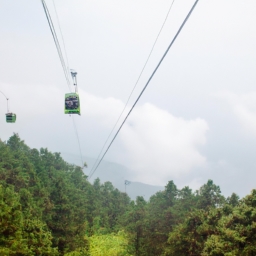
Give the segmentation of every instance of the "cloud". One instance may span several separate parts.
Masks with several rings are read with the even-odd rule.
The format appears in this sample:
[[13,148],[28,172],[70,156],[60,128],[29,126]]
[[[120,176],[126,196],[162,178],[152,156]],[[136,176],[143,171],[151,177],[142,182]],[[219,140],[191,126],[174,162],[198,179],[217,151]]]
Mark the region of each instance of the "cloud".
[[94,118],[98,119],[98,123],[101,125],[105,126],[105,128],[112,128],[113,126],[120,114],[122,109],[124,108],[124,105],[122,101],[118,99],[116,99],[112,97],[104,98],[95,96],[86,92],[82,91],[81,93],[82,97],[80,97],[84,99],[84,102],[81,102],[82,113],[88,118]]
[[227,91],[223,91],[225,92],[218,92],[217,97],[224,99],[225,99],[232,109],[233,112],[240,124],[243,134],[245,131],[247,135],[251,136],[256,137],[256,92],[247,93],[241,94],[240,95]]
[[[166,111],[148,103],[141,106],[136,106],[114,142],[105,159],[117,162],[126,166],[134,172],[130,176],[138,181],[158,185],[165,185],[166,180],[180,176],[190,172],[195,168],[204,166],[206,163],[206,158],[200,153],[199,148],[206,143],[206,134],[208,126],[205,120],[198,118],[191,120],[186,120],[180,117],[176,117]],[[124,106],[123,102],[114,98],[100,98],[85,92],[81,92],[85,101],[82,108],[83,114],[87,120],[87,126],[94,125],[94,129],[91,129],[89,137],[96,139],[95,129],[100,129],[101,143],[98,142],[98,152],[101,148],[100,145],[103,145],[107,136],[113,127]],[[120,126],[120,121],[115,130]],[[101,136],[104,131],[105,137]],[[124,114],[121,119],[123,121]]]
[[207,122],[202,119],[198,118],[194,120],[186,120],[172,115],[166,111],[148,103],[141,106],[137,107],[131,115],[120,136],[123,145],[126,165],[133,169],[138,180],[151,184],[157,184],[162,185],[166,183],[166,180],[183,175],[189,172],[195,167],[201,166],[206,163],[205,157],[201,155],[198,148],[206,143],[206,132],[208,128]]

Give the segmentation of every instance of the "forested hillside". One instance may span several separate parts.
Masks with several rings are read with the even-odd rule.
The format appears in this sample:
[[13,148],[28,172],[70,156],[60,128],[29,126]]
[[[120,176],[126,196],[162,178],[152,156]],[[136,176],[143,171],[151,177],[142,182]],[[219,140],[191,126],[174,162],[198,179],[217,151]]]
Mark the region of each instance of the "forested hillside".
[[172,255],[176,256],[201,255],[256,255],[256,190],[240,201],[236,193],[227,198],[222,195],[219,187],[210,180],[197,191],[193,192],[188,186],[179,190],[173,181],[168,181],[164,191],[154,194],[147,203],[142,196],[133,201],[125,194],[115,189],[110,182],[101,183],[98,178],[91,185],[80,167],[69,164],[62,159],[59,153],[52,153],[45,149],[31,149],[15,134],[6,142],[0,142],[0,255],[55,255],[78,256],[82,255],[101,256],[151,256]]

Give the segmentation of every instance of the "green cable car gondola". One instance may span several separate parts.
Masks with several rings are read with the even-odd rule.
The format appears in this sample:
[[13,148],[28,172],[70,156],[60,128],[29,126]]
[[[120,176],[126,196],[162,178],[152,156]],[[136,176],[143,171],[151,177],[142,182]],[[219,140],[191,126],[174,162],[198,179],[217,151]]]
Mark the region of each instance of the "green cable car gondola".
[[69,93],[65,94],[65,114],[79,114],[80,116],[80,106],[79,95],[76,93]]
[[71,70],[71,74],[75,88],[75,92],[67,93],[65,95],[65,111],[64,109],[65,114],[79,114],[80,116],[80,103],[79,96],[77,92],[77,82],[76,78],[77,72],[73,70]]
[[12,113],[7,113],[6,116],[6,122],[9,123],[15,123],[16,119],[16,114]]
[[6,121],[8,123],[15,123],[16,121],[16,114],[13,113],[9,111],[9,106],[8,102],[9,100],[6,96],[2,91],[0,91],[5,98],[6,98],[7,102],[7,106]]

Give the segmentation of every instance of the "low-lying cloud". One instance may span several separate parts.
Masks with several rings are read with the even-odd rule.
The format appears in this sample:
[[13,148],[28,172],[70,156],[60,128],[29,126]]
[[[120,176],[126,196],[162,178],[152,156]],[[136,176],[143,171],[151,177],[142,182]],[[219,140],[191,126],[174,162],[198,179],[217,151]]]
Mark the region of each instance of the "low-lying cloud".
[[[193,120],[186,120],[183,118],[174,116],[168,112],[148,103],[141,106],[137,106],[132,112],[117,138],[119,147],[113,160],[122,164],[133,170],[132,177],[139,181],[152,184],[164,185],[168,179],[174,178],[187,173],[196,167],[201,167],[206,164],[206,159],[200,152],[199,148],[206,143],[206,133],[208,129],[207,122],[201,118],[197,118]],[[120,101],[113,99],[101,99],[88,94],[86,96],[88,104],[85,110],[88,116],[97,116],[99,124],[107,126],[105,128],[110,128],[109,122],[114,125],[116,119],[112,118],[118,116],[124,106]],[[93,105],[96,103],[103,106],[99,108]]]
[[233,113],[239,122],[240,125],[242,129],[242,132],[245,133],[250,136],[256,137],[256,92],[247,93],[241,94],[240,95],[228,91],[222,92],[218,93],[218,97],[225,99],[232,109]]
[[151,104],[146,104],[137,108],[131,116],[120,137],[123,143],[124,148],[127,153],[127,158],[126,162],[135,170],[137,178],[151,184],[157,184],[161,185],[165,184],[167,180],[187,173],[195,167],[201,166],[206,163],[206,158],[199,152],[199,147],[206,143],[206,132],[208,128],[207,122],[202,119],[198,118],[194,120],[186,120],[182,118],[174,116],[166,111],[159,108]]

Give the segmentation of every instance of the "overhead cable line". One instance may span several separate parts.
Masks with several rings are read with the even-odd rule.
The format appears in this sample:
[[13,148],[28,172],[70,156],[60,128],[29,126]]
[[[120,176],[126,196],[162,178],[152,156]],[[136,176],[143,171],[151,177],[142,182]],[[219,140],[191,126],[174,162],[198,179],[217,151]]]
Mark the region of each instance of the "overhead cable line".
[[160,66],[162,62],[166,56],[171,47],[180,33],[182,29],[186,23],[197,4],[199,0],[196,0],[186,17],[181,25],[178,30],[176,34],[163,55],[153,72],[149,78],[143,89],[137,98],[135,102],[128,113],[117,131],[103,155],[95,168],[91,172],[89,176],[88,177],[89,180],[95,172],[102,161],[104,157],[113,143],[118,134],[129,116],[132,111],[139,100],[143,93],[154,76],[156,72]]
[[54,40],[55,44],[61,63],[64,73],[67,83],[68,86],[70,91],[71,91],[70,82],[69,76],[67,71],[66,66],[63,55],[61,49],[56,32],[54,26],[53,22],[52,21],[51,16],[48,9],[46,4],[44,0],[41,0],[45,13],[50,29]]
[[[67,66],[66,65],[61,49],[57,35],[52,21],[50,13],[44,0],[41,0],[43,6],[48,22],[50,28],[55,44],[63,69],[64,73],[70,92],[71,92],[71,85],[69,71]],[[81,160],[82,164],[81,168],[83,168],[84,164],[83,158],[82,154],[80,141],[77,129],[74,119],[72,115],[72,120],[74,128],[78,143],[80,155]],[[68,66],[69,66],[67,53],[66,50],[64,38],[62,33],[58,16],[55,4],[53,0],[53,3],[55,11],[57,18],[58,24],[62,39],[64,48],[64,51],[66,58]]]
[[[67,63],[67,67],[68,75],[70,70],[69,67],[69,61],[67,53],[66,48],[64,37],[61,28],[58,13],[56,7],[55,2],[56,1],[52,0],[55,12],[57,19],[58,25],[60,32],[63,44],[64,52],[66,59]],[[82,153],[80,140],[77,128],[74,118],[72,114],[72,119],[73,125],[77,139],[79,148],[80,157],[82,165],[82,169],[84,165],[84,163]],[[76,80],[76,75],[75,77],[75,82]],[[76,89],[77,91],[77,87],[76,85]],[[77,81],[76,84],[77,86]]]
[[82,169],[84,167],[84,163],[82,153],[80,141],[76,125],[73,115],[72,114],[72,119],[74,128],[76,135],[78,143],[80,155],[81,163],[82,163],[81,167]]
[[64,51],[67,63],[67,71],[69,75],[70,72],[69,65],[69,61],[66,49],[66,47],[63,35],[60,24],[59,18],[55,4],[55,2],[56,1],[52,0],[55,12],[57,19],[58,25],[60,32],[63,44]]
[[172,8],[173,4],[175,0],[172,0],[171,4],[169,8],[166,16],[162,25],[152,46],[150,52],[142,69],[131,92],[126,102],[124,107],[117,120],[107,138],[100,152],[97,157],[91,170],[93,170],[97,163],[109,139],[117,125],[126,108],[131,97],[146,67],[154,49],[160,35],[167,20],[170,12]]

